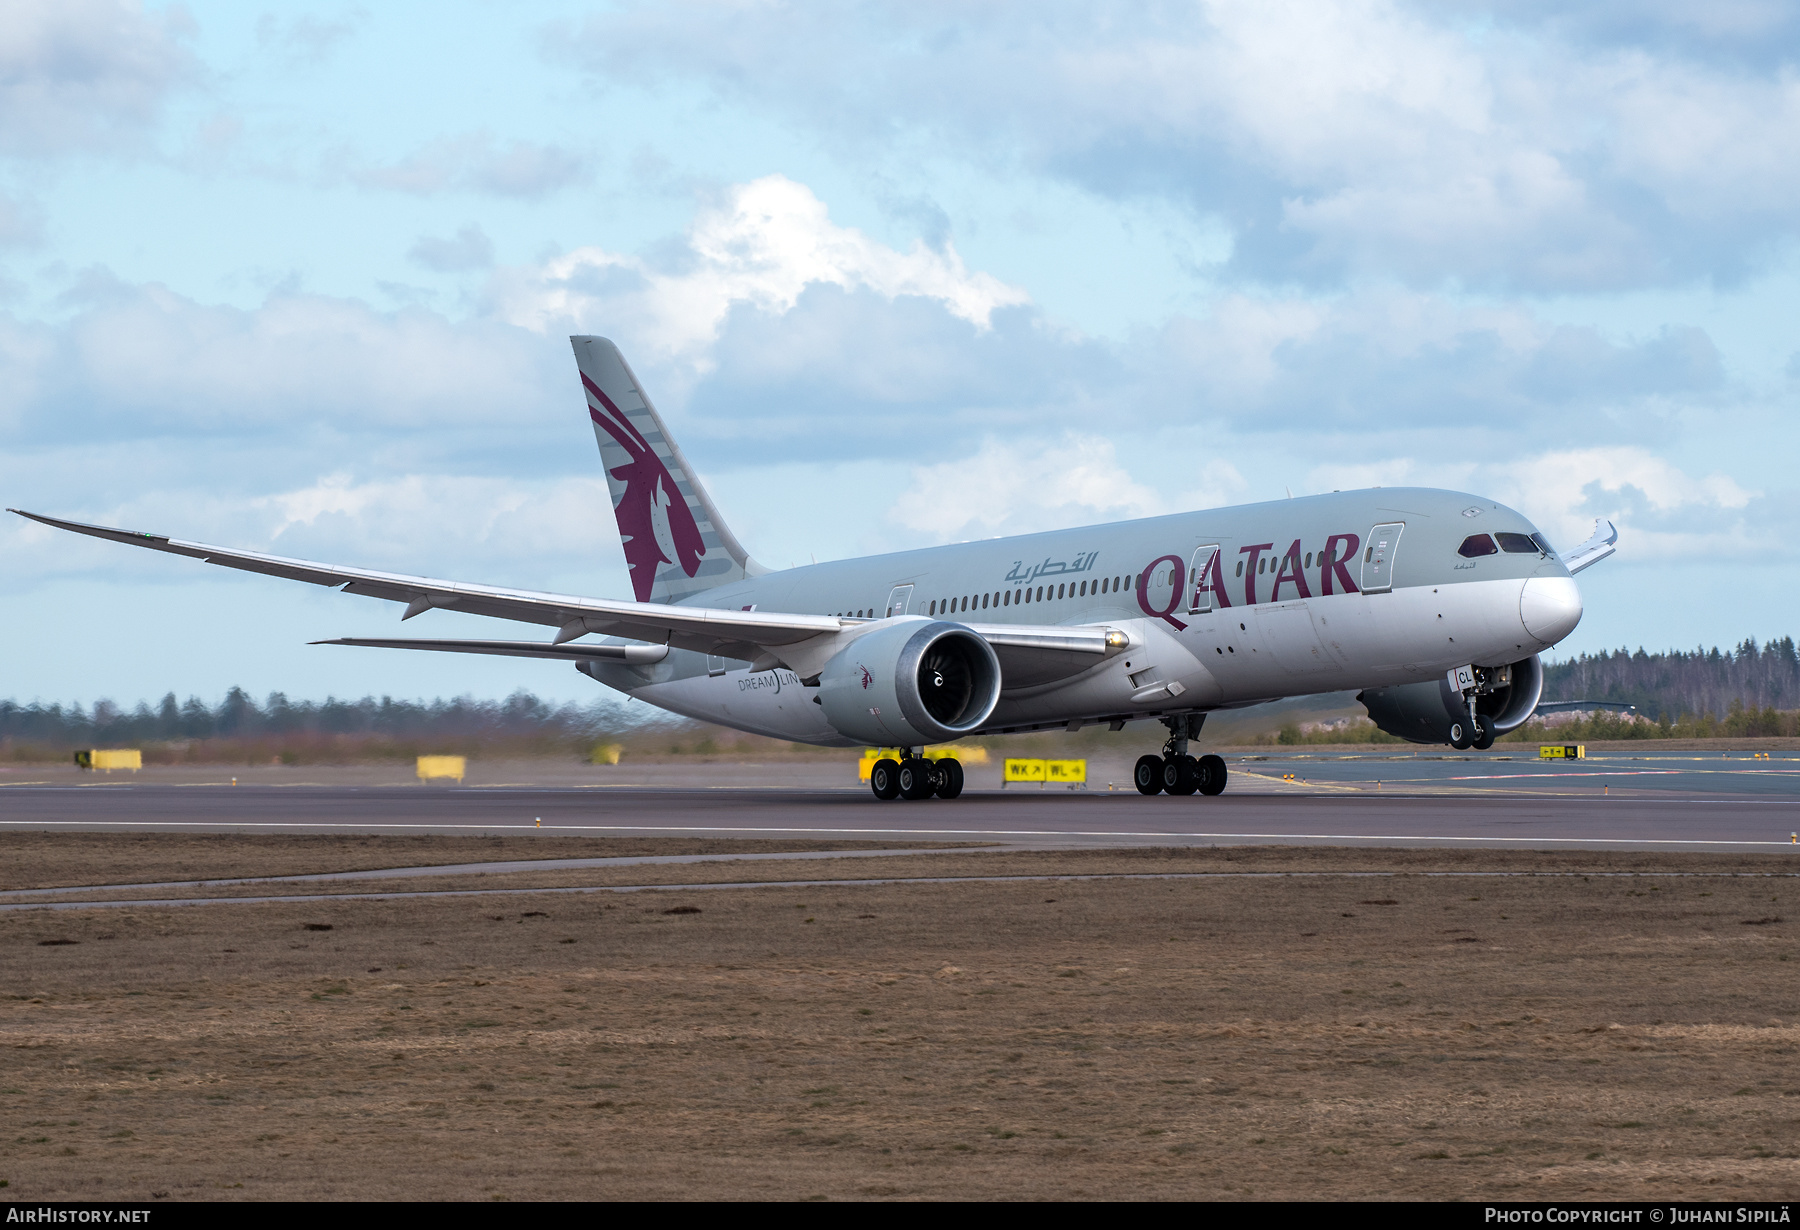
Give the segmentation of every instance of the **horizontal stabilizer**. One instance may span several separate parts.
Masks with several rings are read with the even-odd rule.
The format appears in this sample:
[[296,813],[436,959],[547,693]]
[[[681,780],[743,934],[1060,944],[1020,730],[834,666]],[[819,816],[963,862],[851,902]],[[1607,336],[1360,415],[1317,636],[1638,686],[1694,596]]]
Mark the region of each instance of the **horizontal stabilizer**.
[[621,662],[629,664],[650,664],[663,661],[669,650],[665,645],[571,644],[553,645],[532,641],[424,639],[339,638],[309,643],[316,645],[341,645],[571,660],[595,660]]

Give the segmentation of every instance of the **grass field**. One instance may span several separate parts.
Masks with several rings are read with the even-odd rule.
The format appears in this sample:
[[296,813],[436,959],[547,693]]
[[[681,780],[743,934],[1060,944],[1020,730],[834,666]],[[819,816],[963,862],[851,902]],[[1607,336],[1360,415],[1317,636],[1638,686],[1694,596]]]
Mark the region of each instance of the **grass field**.
[[[1,1172],[10,1198],[1281,1198],[1791,1198],[1800,1194],[1800,988],[1794,879],[1764,877],[1789,859],[1311,849],[985,853],[953,851],[880,859],[704,864],[557,874],[561,884],[934,876],[1285,872],[1289,875],[984,881],[0,912]],[[450,839],[242,839],[4,836],[5,887],[316,871],[484,858],[699,852],[688,843],[559,841],[461,849]],[[447,876],[392,888],[468,886]]]

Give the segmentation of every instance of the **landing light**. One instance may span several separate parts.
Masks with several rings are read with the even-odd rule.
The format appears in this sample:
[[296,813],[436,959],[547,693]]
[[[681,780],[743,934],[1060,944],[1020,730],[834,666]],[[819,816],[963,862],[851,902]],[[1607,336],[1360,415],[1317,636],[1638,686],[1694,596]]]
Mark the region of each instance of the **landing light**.
[[1128,634],[1117,630],[1110,630],[1105,637],[1106,645],[1111,649],[1124,649],[1130,644]]

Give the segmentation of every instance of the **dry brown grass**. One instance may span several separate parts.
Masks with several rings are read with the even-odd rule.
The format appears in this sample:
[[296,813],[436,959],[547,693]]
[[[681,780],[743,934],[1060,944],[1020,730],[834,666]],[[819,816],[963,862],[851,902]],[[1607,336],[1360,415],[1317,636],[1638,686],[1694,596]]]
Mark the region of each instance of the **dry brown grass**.
[[[1792,1198],[1800,1187],[1794,881],[1720,873],[1789,867],[1789,862],[1565,853],[1536,860],[1539,867],[1707,870],[1706,878],[1302,878],[916,884],[9,913],[0,916],[0,1031],[6,1040],[0,1173],[18,1199],[428,1197],[1233,1197]],[[1318,850],[1163,853],[929,854],[901,860],[913,876],[952,868],[1376,870],[1531,866],[1536,855]],[[756,879],[868,874],[858,861],[755,864]],[[751,878],[748,863],[687,869],[711,879]]]

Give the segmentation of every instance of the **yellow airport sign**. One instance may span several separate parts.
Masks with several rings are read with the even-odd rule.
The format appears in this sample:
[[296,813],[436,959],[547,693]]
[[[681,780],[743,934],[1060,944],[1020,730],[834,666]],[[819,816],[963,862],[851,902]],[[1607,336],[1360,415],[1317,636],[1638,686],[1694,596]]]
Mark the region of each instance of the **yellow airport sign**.
[[1024,758],[1008,758],[1004,763],[1003,786],[1015,783],[1038,782],[1041,788],[1050,783],[1064,784],[1070,789],[1085,788],[1087,763],[1084,759],[1067,760]]
[[421,781],[437,778],[453,778],[460,784],[466,773],[466,758],[462,756],[418,756],[416,773]]
[[141,749],[85,749],[74,752],[74,764],[81,769],[111,771],[115,769],[136,771],[142,768]]
[[1004,782],[1008,784],[1034,781],[1042,783],[1046,777],[1046,762],[1041,759],[1023,759],[1007,758],[1004,763]]
[[1585,745],[1540,745],[1539,754],[1541,759],[1585,759]]

